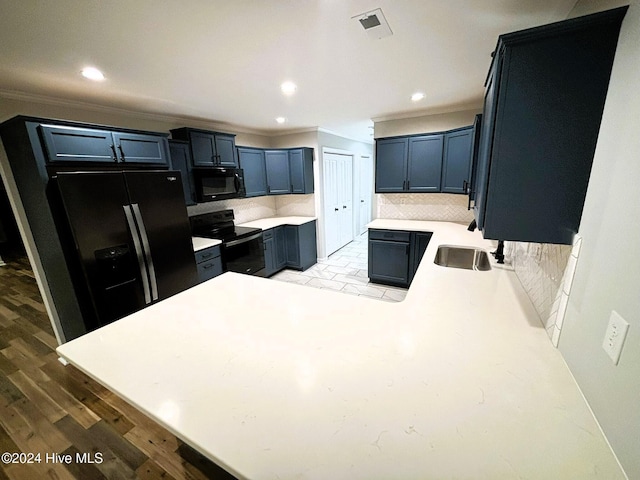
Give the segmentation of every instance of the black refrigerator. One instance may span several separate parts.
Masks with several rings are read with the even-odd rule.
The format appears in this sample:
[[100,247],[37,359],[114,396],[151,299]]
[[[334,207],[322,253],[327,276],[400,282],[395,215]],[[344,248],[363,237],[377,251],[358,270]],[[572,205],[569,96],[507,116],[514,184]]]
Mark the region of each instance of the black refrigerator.
[[87,330],[93,330],[189,288],[197,283],[197,273],[189,223],[179,171],[119,171],[115,172],[76,172],[58,173],[52,180],[59,204],[58,225],[63,232],[65,254]]

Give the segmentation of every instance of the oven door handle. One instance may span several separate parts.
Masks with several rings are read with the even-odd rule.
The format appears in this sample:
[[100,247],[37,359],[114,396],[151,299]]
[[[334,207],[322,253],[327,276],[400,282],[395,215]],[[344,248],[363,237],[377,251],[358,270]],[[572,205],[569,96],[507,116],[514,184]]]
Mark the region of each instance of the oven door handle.
[[225,247],[230,247],[234,246],[254,240],[259,238],[262,237],[262,230],[258,233],[250,236],[249,237],[243,238],[236,240],[231,241],[224,244]]

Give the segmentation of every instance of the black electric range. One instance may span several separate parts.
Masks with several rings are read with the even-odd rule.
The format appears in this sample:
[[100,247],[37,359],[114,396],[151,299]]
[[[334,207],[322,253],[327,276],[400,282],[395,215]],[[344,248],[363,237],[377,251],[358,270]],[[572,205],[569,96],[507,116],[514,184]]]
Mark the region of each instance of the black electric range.
[[224,271],[229,271],[259,276],[264,276],[265,263],[262,230],[258,228],[242,227],[234,225],[234,215],[233,210],[229,209],[189,217],[193,236],[222,240],[222,259]]

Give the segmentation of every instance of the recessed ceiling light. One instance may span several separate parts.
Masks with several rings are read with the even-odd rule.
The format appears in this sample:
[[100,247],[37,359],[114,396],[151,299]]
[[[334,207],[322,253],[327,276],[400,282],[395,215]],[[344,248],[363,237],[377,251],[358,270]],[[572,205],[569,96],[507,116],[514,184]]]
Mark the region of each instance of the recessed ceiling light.
[[286,122],[286,118],[284,117],[276,117],[276,119],[275,119],[278,124],[282,124]]
[[287,81],[281,84],[281,90],[283,94],[288,95],[292,95],[296,92],[297,88],[296,84],[290,81]]
[[420,101],[421,100],[425,98],[425,94],[421,92],[416,92],[411,96],[411,100],[414,102]]
[[81,73],[85,78],[96,81],[101,81],[105,78],[102,72],[101,71],[94,67],[87,67],[83,69],[82,68]]

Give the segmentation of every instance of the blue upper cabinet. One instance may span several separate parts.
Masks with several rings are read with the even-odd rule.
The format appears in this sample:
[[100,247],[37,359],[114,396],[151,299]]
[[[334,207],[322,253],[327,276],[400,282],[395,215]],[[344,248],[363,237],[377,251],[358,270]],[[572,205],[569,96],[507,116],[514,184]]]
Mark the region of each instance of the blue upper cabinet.
[[243,170],[247,197],[268,195],[295,194],[307,194],[314,193],[313,161],[313,149],[308,147],[289,149],[275,150],[244,147],[237,147],[240,162],[240,166]]
[[376,193],[391,193],[410,192],[414,193],[439,192],[441,179],[443,146],[443,134],[423,135],[381,139],[376,141]]
[[205,167],[216,166],[223,167],[238,168],[238,158],[235,143],[235,135],[189,128],[181,128],[171,130],[172,138],[189,142],[191,150],[191,155],[194,167]]
[[387,193],[402,192],[406,191],[407,161],[408,163],[408,137],[399,138],[381,139],[376,142],[376,150],[375,189],[376,193]]
[[480,140],[475,213],[477,223],[485,238],[503,240],[543,243],[571,244],[579,227],[620,28],[627,6],[615,9],[504,35],[499,37],[487,82]]
[[426,136],[409,137],[408,160],[408,168],[406,186],[406,191],[416,193],[439,192],[441,179],[443,146],[443,135],[424,135]]
[[243,168],[246,193],[246,197],[262,196],[267,195],[267,180],[265,160],[265,154],[264,150],[251,148],[239,147],[238,152],[240,167]]
[[291,193],[290,169],[289,162],[289,155],[287,150],[266,150],[265,157],[267,184],[267,190],[270,195],[285,194]]
[[314,193],[313,160],[313,148],[300,148],[289,150],[290,179],[291,187],[291,193],[298,194],[307,194]]
[[458,193],[462,194],[466,193],[467,186],[471,181],[471,168],[473,133],[473,127],[447,133],[444,137],[444,155],[442,173],[441,191],[447,193]]
[[171,163],[171,169],[180,170],[186,205],[196,205],[196,193],[194,179],[192,172],[191,165],[190,151],[188,142],[173,140],[169,140]]
[[169,153],[166,135],[146,133],[115,131],[67,125],[53,125],[41,124],[39,129],[42,136],[47,154],[47,161],[51,163],[62,163],[66,162],[91,164],[96,163],[112,164],[116,163],[143,166],[167,167],[169,163]]

